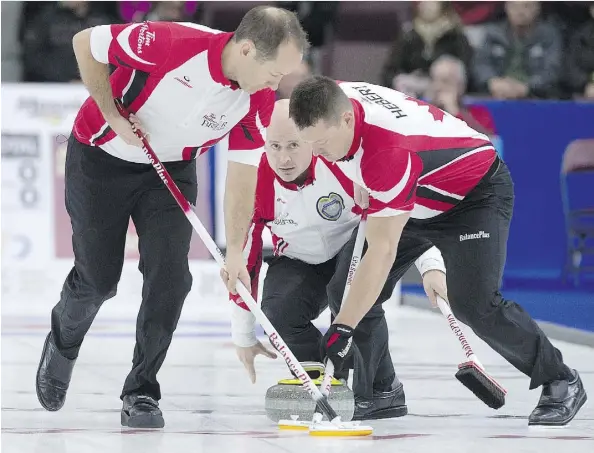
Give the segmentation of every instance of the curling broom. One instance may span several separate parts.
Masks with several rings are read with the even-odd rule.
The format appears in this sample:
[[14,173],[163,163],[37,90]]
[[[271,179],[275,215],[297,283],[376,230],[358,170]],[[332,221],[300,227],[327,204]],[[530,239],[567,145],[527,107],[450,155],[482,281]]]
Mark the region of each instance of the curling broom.
[[[304,387],[331,422],[341,431],[350,432],[352,436],[370,435],[368,431],[358,431],[356,425],[349,422],[341,422],[340,418],[330,405],[326,396],[322,394],[271,323],[253,298],[250,292],[241,281],[237,281],[237,291],[257,320],[263,327],[271,342],[284,359],[289,367],[302,382]],[[198,217],[185,197],[140,130],[134,129],[135,134],[142,140],[142,149],[163,183],[168,189],[201,239],[219,266],[224,267],[225,263],[224,256]],[[127,120],[130,114],[119,99],[114,99],[118,112]]]
[[[315,436],[333,436],[337,437],[354,436],[365,436],[373,434],[373,428],[370,426],[363,426],[358,422],[350,422],[339,425],[323,421],[323,415],[317,405],[312,421],[286,420],[280,420],[278,423],[279,428],[283,430],[309,430],[310,435]],[[361,260],[365,241],[365,234],[367,218],[367,211],[364,209],[361,219],[350,264],[342,300],[343,304],[347,297],[357,268]],[[334,373],[334,365],[329,359],[326,364],[324,376],[321,386],[321,392],[326,398],[329,394]]]
[[469,361],[459,364],[455,377],[489,407],[495,409],[501,408],[505,403],[506,390],[490,376],[487,373],[478,358],[474,353],[467,339],[459,326],[456,318],[455,318],[449,305],[443,298],[437,295],[437,303],[442,313],[446,319],[452,331],[459,340],[461,344],[466,356]]

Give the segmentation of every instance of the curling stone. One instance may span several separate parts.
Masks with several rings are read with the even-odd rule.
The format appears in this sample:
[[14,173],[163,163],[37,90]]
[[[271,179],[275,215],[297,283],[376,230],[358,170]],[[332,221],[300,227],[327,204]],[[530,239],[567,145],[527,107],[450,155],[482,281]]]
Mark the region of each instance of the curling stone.
[[[311,420],[315,410],[315,403],[309,394],[303,387],[301,382],[298,378],[281,379],[277,385],[270,387],[267,391],[265,399],[265,409],[267,417],[274,422],[286,419],[291,419],[298,415],[298,420]],[[351,421],[354,414],[354,395],[351,389],[343,382],[333,378],[329,396],[329,401],[332,407],[343,421]],[[324,374],[324,367],[322,363],[306,362],[301,364],[316,386],[320,387],[322,383]]]

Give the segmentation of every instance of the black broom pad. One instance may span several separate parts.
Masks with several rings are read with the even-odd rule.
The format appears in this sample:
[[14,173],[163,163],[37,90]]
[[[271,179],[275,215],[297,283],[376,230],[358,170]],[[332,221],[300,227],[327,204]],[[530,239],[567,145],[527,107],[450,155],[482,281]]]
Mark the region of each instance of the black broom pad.
[[505,398],[506,392],[491,378],[480,368],[473,362],[470,362],[459,365],[459,369],[455,376],[461,383],[471,391],[490,408],[497,409],[501,408],[505,403]]

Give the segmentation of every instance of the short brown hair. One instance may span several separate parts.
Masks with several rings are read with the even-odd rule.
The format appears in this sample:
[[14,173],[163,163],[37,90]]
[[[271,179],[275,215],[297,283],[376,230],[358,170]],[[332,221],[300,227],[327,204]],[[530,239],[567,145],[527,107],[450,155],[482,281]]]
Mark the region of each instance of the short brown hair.
[[243,39],[251,40],[254,44],[259,59],[264,61],[274,59],[277,55],[279,46],[291,40],[304,54],[309,47],[307,36],[300,23],[298,18],[293,12],[280,8],[263,5],[255,7],[246,13],[235,32],[234,37],[235,41],[239,41]]
[[331,124],[337,124],[342,114],[352,107],[349,99],[346,94],[333,79],[323,76],[315,76],[307,79],[296,86],[291,95],[289,109],[289,116],[300,130],[314,126],[321,120]]

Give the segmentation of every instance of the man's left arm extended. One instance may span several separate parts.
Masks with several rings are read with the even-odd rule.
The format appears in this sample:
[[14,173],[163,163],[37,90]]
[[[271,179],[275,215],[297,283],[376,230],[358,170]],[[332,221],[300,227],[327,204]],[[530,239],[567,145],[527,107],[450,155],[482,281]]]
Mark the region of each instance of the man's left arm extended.
[[243,250],[254,211],[256,185],[257,181],[257,169],[265,144],[265,129],[268,127],[274,106],[274,92],[270,90],[262,90],[252,96],[252,106],[245,118],[231,130],[229,137],[229,154],[224,202],[224,215],[227,253],[226,258],[227,279],[225,283],[228,289],[232,294],[236,294],[236,285],[238,277],[246,287],[250,289],[250,281],[243,255]]
[[224,215],[227,253],[226,257],[228,273],[228,289],[235,295],[236,281],[238,277],[249,290],[250,280],[245,264],[245,260],[243,256],[243,249],[253,214],[255,199],[255,191],[257,179],[257,167],[250,165],[229,161],[226,180],[224,202]]

